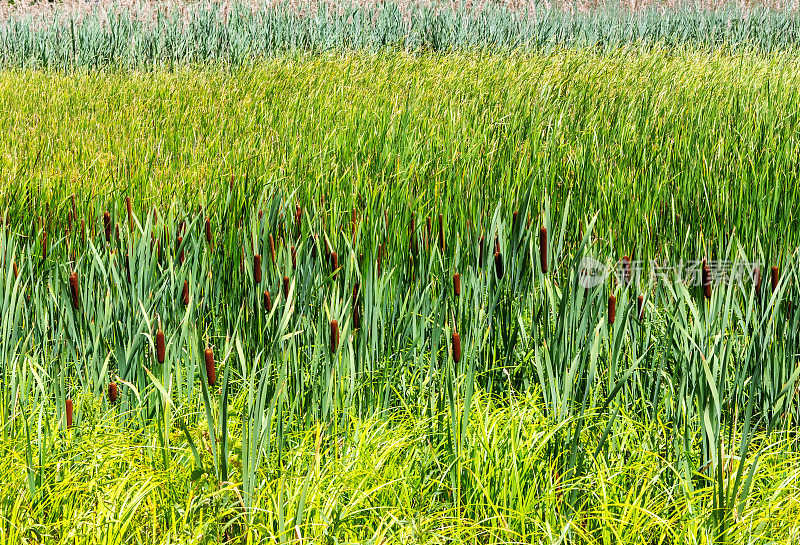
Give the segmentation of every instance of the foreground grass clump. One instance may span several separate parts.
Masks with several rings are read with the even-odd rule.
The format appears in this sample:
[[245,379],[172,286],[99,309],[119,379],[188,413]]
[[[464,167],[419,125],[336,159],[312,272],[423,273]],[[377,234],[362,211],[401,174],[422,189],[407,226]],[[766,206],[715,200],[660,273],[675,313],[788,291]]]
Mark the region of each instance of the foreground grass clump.
[[633,246],[650,248],[682,240],[690,229],[718,241],[735,232],[745,241],[759,237],[767,252],[800,244],[797,210],[800,182],[800,65],[795,55],[752,56],[686,51],[617,51],[601,55],[583,49],[542,55],[446,55],[362,54],[282,57],[239,71],[205,68],[172,72],[69,75],[28,71],[0,73],[0,200],[14,221],[41,216],[60,223],[71,192],[82,202],[103,202],[113,210],[130,194],[138,207],[203,204],[213,210],[222,205],[232,175],[254,197],[275,187],[292,188],[303,201],[333,196],[341,187],[359,198],[401,194],[415,210],[446,201],[457,216],[467,201],[511,201],[518,188],[532,184],[536,195],[550,194],[555,215],[560,215],[567,193],[573,193],[573,211],[599,211],[598,235],[612,238],[625,255]]
[[[245,513],[242,487],[240,422],[231,422],[230,481],[221,482],[213,476],[207,428],[187,429],[194,445],[176,424],[168,428],[168,436],[156,426],[146,426],[136,433],[121,432],[115,411],[102,407],[99,399],[82,398],[82,407],[92,406],[82,423],[66,433],[50,429],[48,445],[26,463],[24,436],[0,441],[0,472],[4,483],[0,497],[0,538],[5,542],[87,543],[106,542],[171,543],[329,542],[480,543],[554,543],[566,535],[569,543],[712,543],[706,522],[711,501],[711,489],[699,487],[662,457],[663,450],[673,448],[664,425],[654,422],[643,424],[635,415],[620,415],[608,449],[596,458],[596,471],[578,478],[559,473],[551,442],[560,431],[535,397],[496,401],[476,392],[466,440],[471,447],[456,464],[468,469],[455,489],[451,480],[452,460],[445,438],[430,433],[432,423],[402,411],[348,423],[347,428],[318,424],[291,438],[288,449],[270,453],[267,471],[260,471],[249,518]],[[786,435],[757,435],[753,445],[766,445],[759,463],[755,493],[737,509],[729,534],[730,543],[792,542],[799,536],[794,521],[800,510],[797,486],[800,457],[795,440]],[[600,437],[607,421],[601,418],[588,421],[584,433],[590,442]],[[726,459],[726,470],[734,475],[739,463],[735,456]],[[39,479],[37,492],[29,493],[29,479]],[[570,506],[571,494],[584,498]]]

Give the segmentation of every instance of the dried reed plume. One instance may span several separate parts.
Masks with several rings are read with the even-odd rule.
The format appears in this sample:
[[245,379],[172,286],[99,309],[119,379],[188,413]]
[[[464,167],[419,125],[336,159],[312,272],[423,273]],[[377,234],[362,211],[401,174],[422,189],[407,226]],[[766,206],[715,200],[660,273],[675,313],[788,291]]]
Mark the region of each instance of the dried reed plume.
[[460,297],[461,291],[461,281],[460,274],[456,272],[453,276],[453,291],[454,295],[456,298]]
[[779,271],[778,267],[774,266],[772,267],[771,268],[771,287],[773,292],[775,292],[777,288],[779,281]]
[[110,404],[114,404],[118,398],[118,385],[113,381],[109,383],[107,390],[108,400]]
[[262,279],[261,262],[261,257],[259,254],[255,254],[253,258],[254,264],[254,270],[253,272],[254,276],[254,280],[256,284],[260,283]]
[[78,279],[76,272],[72,272],[69,277],[69,286],[72,304],[73,308],[77,311],[80,307],[80,295]]
[[609,326],[614,323],[616,314],[616,297],[611,293],[608,298],[607,313],[607,318]]
[[215,385],[216,379],[216,372],[213,351],[211,348],[206,348],[204,352],[205,363],[206,373],[208,380],[208,384],[211,388]]
[[339,326],[337,320],[331,320],[330,325],[330,350],[332,354],[336,352],[338,348],[339,342]]
[[189,290],[188,281],[185,280],[183,284],[182,291],[182,299],[184,306],[188,306],[189,302]]
[[454,331],[451,338],[452,352],[452,357],[455,364],[460,363],[461,355],[461,344],[460,335]]
[[103,216],[103,220],[105,237],[107,243],[110,243],[112,230],[112,227],[110,215],[108,211],[106,211]]
[[163,364],[165,360],[165,339],[163,331],[159,328],[156,334],[156,349],[157,359],[160,364]]
[[542,273],[545,274],[548,272],[548,256],[547,247],[548,243],[547,234],[547,227],[541,227],[539,234],[539,243],[540,265]]
[[68,398],[65,403],[66,421],[66,426],[68,429],[72,427],[73,423],[73,404],[72,400]]
[[266,312],[270,312],[272,308],[272,302],[270,294],[266,289],[263,293],[263,304]]

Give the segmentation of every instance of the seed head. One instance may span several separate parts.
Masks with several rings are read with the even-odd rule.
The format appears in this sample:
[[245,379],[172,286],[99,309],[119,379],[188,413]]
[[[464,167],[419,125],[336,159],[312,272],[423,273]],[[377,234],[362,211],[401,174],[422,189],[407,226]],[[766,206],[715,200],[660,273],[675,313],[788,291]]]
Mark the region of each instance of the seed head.
[[68,398],[65,403],[65,407],[67,428],[71,428],[73,424],[73,404],[72,400]]
[[290,287],[290,281],[288,276],[284,276],[283,279],[283,289],[284,299],[288,299]]
[[337,320],[331,320],[330,325],[330,349],[331,353],[335,353],[337,351],[339,343],[339,326]]
[[495,271],[498,280],[502,280],[504,273],[504,268],[502,254],[496,251],[494,255]]
[[189,302],[189,290],[188,281],[185,280],[183,285],[182,292],[182,299],[184,306],[188,306]]
[[163,331],[159,329],[156,334],[156,345],[157,359],[160,364],[163,364],[165,360],[165,339]]
[[[180,252],[179,257],[179,261],[182,265],[185,261],[185,253],[183,249],[181,249]],[[177,245],[180,249],[183,242],[183,237],[178,235],[177,240]]]
[[216,379],[216,372],[213,351],[211,348],[206,348],[204,353],[205,361],[206,372],[208,380],[208,384],[211,388],[215,385]]
[[106,211],[103,216],[104,231],[107,244],[110,243],[112,231],[112,227],[110,215],[108,211]]
[[779,271],[778,267],[774,266],[772,267],[771,268],[771,287],[773,292],[775,292],[777,288],[779,281]]
[[704,260],[702,268],[702,284],[704,297],[707,299],[710,299],[712,294],[712,290],[710,269]]
[[261,256],[258,254],[254,254],[254,280],[256,284],[260,283],[262,278],[261,265]]
[[118,385],[113,381],[109,383],[107,391],[108,398],[109,404],[113,404],[117,401],[118,397]]
[[276,263],[276,259],[275,246],[274,239],[272,234],[270,234],[269,237],[269,242],[270,248],[271,258],[273,265]]
[[333,274],[334,279],[336,278],[339,267],[338,257],[336,252],[331,252],[331,266]]
[[266,311],[266,312],[270,312],[272,308],[272,304],[271,297],[268,291],[265,290],[263,293],[263,304]]
[[125,198],[126,202],[126,206],[129,223],[129,226],[130,230],[133,230],[133,223],[132,208],[130,196],[126,196]]
[[459,364],[461,357],[461,344],[460,335],[454,331],[451,338],[452,352],[452,357],[455,364]]
[[72,272],[69,277],[69,286],[72,304],[74,309],[79,309],[80,305],[80,293],[78,280],[76,272]]
[[295,246],[292,246],[291,249],[292,269],[296,271],[297,265],[296,254],[296,250]]
[[17,277],[18,279],[18,267],[16,263],[17,262],[12,262],[13,273],[16,280]]
[[637,299],[637,314],[639,322],[643,322],[644,308],[644,299],[643,295],[639,295]]
[[539,243],[540,265],[542,273],[546,274],[548,271],[548,257],[547,246],[548,242],[547,237],[547,227],[541,227],[539,234]]
[[461,281],[460,274],[456,272],[453,276],[453,289],[454,295],[457,299],[460,295],[461,291]]
[[753,270],[754,283],[756,295],[760,295],[761,281],[761,272],[760,267],[755,267]]
[[211,230],[210,218],[206,216],[205,221],[205,232],[207,243],[211,246],[213,246],[213,242]]
[[611,293],[608,298],[607,315],[608,324],[610,325],[614,323],[616,314],[616,297]]

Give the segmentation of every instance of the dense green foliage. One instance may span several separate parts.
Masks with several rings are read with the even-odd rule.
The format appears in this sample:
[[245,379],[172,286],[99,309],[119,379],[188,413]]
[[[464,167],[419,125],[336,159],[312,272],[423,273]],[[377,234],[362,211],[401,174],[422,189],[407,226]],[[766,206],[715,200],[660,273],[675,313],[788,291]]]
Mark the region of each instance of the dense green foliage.
[[173,66],[212,61],[238,65],[287,51],[399,48],[410,51],[497,50],[523,49],[547,53],[559,48],[615,49],[622,46],[715,48],[723,46],[746,51],[776,52],[800,46],[800,19],[795,12],[752,6],[746,12],[737,7],[663,10],[655,6],[635,11],[623,8],[594,9],[588,12],[539,5],[527,11],[489,4],[480,10],[449,3],[383,3],[369,6],[353,5],[331,9],[323,4],[316,10],[304,9],[302,13],[291,2],[254,8],[245,3],[224,5],[198,3],[182,9],[154,10],[145,2],[133,11],[148,14],[154,20],[144,20],[125,9],[99,4],[87,14],[55,10],[47,15],[25,16],[25,11],[0,24],[0,65],[7,67],[73,68]]
[[[109,531],[115,539],[200,542],[314,538],[317,542],[448,541],[611,543],[699,543],[797,539],[785,522],[796,516],[798,385],[800,271],[796,258],[797,65],[792,57],[748,58],[654,51],[603,56],[581,51],[519,58],[401,55],[285,58],[249,70],[71,76],[27,72],[3,76],[0,94],[4,125],[0,142],[5,220],[0,236],[0,405],[3,457],[0,470],[14,486],[0,498],[0,538],[18,540],[39,531],[63,542]],[[623,255],[670,264],[704,259],[748,272],[739,281],[690,286],[675,277],[604,281],[585,290],[579,264],[589,255],[614,268]],[[107,388],[114,381],[120,397],[111,404]],[[759,266],[760,284],[748,275]]]

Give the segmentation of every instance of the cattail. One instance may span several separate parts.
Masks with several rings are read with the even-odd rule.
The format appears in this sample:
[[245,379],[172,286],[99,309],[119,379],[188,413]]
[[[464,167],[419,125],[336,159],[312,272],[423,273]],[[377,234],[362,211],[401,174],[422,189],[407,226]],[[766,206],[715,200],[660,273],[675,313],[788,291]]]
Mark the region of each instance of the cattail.
[[296,254],[296,250],[295,246],[292,246],[291,249],[292,269],[296,271],[297,265]]
[[360,290],[360,284],[361,283],[357,282],[354,284],[352,296],[353,300],[357,300],[359,296]]
[[631,270],[631,263],[628,255],[622,257],[621,263],[622,267],[622,278],[623,284],[627,286],[630,282]]
[[495,271],[498,280],[502,280],[504,274],[504,270],[502,254],[496,251],[494,255]]
[[189,301],[189,290],[188,281],[185,280],[183,285],[182,292],[182,296],[183,304],[188,307]]
[[85,241],[86,236],[85,221],[84,219],[81,219],[81,229],[80,234],[81,232],[81,238]]
[[163,364],[165,360],[165,339],[163,331],[159,328],[156,334],[156,345],[157,359],[160,364]]
[[121,239],[120,234],[119,225],[117,221],[115,224],[115,227],[116,239],[119,240]]
[[185,262],[185,251],[182,249],[180,249],[183,242],[183,237],[178,235],[177,239],[177,243],[178,247],[180,250],[179,259],[179,263],[182,264]]
[[429,248],[429,242],[431,238],[431,234],[432,230],[431,221],[430,217],[426,217],[426,226],[425,247],[425,251],[428,252]]
[[337,351],[339,342],[339,326],[337,320],[331,320],[330,325],[330,347],[331,353],[335,353]]
[[12,262],[13,273],[16,280],[17,277],[18,279],[18,267],[16,263],[17,262]]
[[327,263],[330,264],[330,255],[331,253],[330,248],[327,237],[323,237],[324,245],[324,258]]
[[787,319],[789,319],[789,321],[792,317],[792,302],[791,300],[787,300],[786,304],[787,306]]
[[271,297],[268,291],[265,290],[263,293],[263,304],[266,312],[270,312],[272,308],[272,304]]
[[255,254],[253,258],[254,260],[254,280],[256,284],[260,283],[262,278],[261,267],[261,257],[259,254]]
[[72,304],[74,309],[78,310],[80,306],[79,291],[79,287],[78,280],[76,272],[72,272],[69,277],[69,285]]
[[126,196],[126,205],[127,213],[129,221],[129,226],[130,230],[133,230],[133,223],[132,208],[130,196]]
[[130,258],[128,253],[126,253],[125,259],[125,263],[126,275],[128,283],[131,283],[131,275]]
[[643,322],[644,306],[644,297],[640,294],[637,299],[637,314],[639,322]]
[[108,400],[110,404],[114,404],[118,398],[118,385],[113,381],[109,383],[107,391],[108,396]]
[[209,246],[213,246],[211,229],[210,218],[206,216],[205,221],[205,233],[207,242]]
[[288,299],[289,295],[290,285],[290,281],[288,276],[284,276],[283,279],[283,287],[284,299]]
[[478,263],[479,267],[483,268],[484,258],[484,236],[482,235],[479,240],[479,259]]
[[71,428],[73,424],[73,403],[71,399],[66,399],[66,404],[65,402],[67,428]]
[[258,213],[258,219],[261,220],[263,219],[263,210],[260,209]]
[[41,241],[42,249],[42,258],[43,260],[47,258],[47,234],[46,230],[43,230],[42,235]]
[[456,272],[453,276],[453,289],[454,295],[455,297],[459,297],[461,292],[461,283],[460,274]]
[[205,358],[205,362],[206,372],[208,380],[208,385],[211,387],[215,386],[216,378],[215,362],[214,359],[213,350],[210,348],[206,348],[204,354]]
[[443,225],[443,214],[439,214],[438,219],[438,236],[439,248],[442,254],[444,254],[445,248],[444,234]]
[[754,279],[756,294],[759,295],[761,294],[762,275],[760,267],[754,267]]
[[547,227],[541,227],[539,234],[539,243],[540,265],[542,273],[546,274],[548,271],[548,263],[547,240]]
[[616,297],[611,293],[608,298],[607,314],[608,324],[610,325],[614,323],[616,314]]
[[704,260],[702,268],[702,284],[704,297],[707,299],[711,299],[712,291],[710,269]]
[[779,281],[779,271],[778,267],[774,266],[772,267],[771,268],[771,287],[773,292],[775,292],[777,288]]
[[108,243],[110,243],[112,231],[112,227],[110,215],[108,211],[106,211],[103,216],[104,230],[106,241]]
[[334,279],[336,278],[339,267],[338,257],[336,252],[331,252],[331,266],[333,274]]
[[272,234],[270,234],[269,237],[269,242],[271,255],[271,259],[273,263],[273,266],[276,262],[276,258],[275,247],[274,239]]
[[353,329],[356,330],[360,328],[360,307],[357,301],[353,301]]
[[301,233],[301,225],[302,209],[298,203],[296,206],[295,214],[295,218],[296,232],[297,238],[299,238]]
[[461,356],[461,346],[460,335],[454,331],[451,338],[452,350],[452,355],[454,363],[457,364],[460,362]]
[[186,223],[185,220],[181,220],[181,221],[178,227],[177,232],[178,235],[182,235],[185,231],[186,227]]

